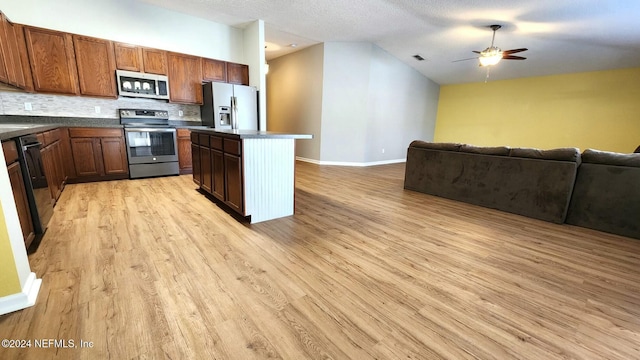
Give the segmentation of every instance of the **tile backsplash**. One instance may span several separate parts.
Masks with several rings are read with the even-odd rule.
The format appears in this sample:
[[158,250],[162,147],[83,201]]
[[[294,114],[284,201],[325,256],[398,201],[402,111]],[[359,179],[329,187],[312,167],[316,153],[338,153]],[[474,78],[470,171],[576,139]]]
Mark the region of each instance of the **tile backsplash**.
[[[79,96],[69,96],[27,93],[18,91],[5,91],[0,88],[0,115],[43,116],[118,119],[119,117],[117,110],[121,108],[134,108],[160,110],[168,110],[170,120],[184,121],[201,123],[199,105],[190,105],[172,104],[165,101],[149,99],[127,98],[107,99]],[[181,110],[183,115],[178,115]],[[31,110],[25,110],[30,106]]]

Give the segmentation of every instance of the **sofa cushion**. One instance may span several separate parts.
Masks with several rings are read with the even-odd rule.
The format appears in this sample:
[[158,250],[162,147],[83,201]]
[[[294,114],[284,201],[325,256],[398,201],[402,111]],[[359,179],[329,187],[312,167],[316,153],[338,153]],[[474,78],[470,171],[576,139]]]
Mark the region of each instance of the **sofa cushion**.
[[581,158],[580,154],[580,150],[577,148],[559,148],[555,149],[543,150],[532,148],[511,148],[509,156],[515,157],[526,158],[539,159],[552,160],[565,161],[578,162],[579,164]]
[[477,154],[489,155],[508,156],[510,148],[505,146],[491,147],[483,147],[465,144],[460,147],[460,152],[472,153]]
[[588,163],[610,165],[623,166],[636,167],[640,167],[640,153],[633,153],[629,154],[612,152],[595,150],[593,149],[586,149],[582,155],[582,160],[584,163]]
[[414,140],[410,145],[410,147],[431,149],[436,150],[458,151],[462,145],[458,143],[445,143],[429,142],[418,140]]

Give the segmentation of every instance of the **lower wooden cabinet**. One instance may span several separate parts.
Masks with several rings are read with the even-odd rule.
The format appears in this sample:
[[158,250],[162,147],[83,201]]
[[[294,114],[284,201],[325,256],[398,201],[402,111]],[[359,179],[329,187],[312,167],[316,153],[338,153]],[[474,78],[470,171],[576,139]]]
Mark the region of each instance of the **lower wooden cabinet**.
[[128,178],[128,165],[124,135],[122,129],[118,128],[70,128],[69,132],[70,144],[76,177],[76,181],[95,181]]
[[244,186],[242,150],[242,141],[192,131],[192,157],[194,182],[200,185],[201,189],[223,202],[232,209],[244,216]]
[[192,158],[192,151],[190,133],[192,132],[188,129],[177,129],[177,138],[178,150],[179,168],[180,174],[188,174],[192,173],[193,169]]
[[34,229],[24,182],[20,163],[18,161],[17,149],[15,141],[8,141],[3,143],[3,150],[5,153],[5,159],[8,165],[7,169],[19,220],[26,248],[30,246],[35,237]]
[[242,161],[241,157],[233,154],[225,153],[224,155],[225,193],[225,203],[239,213],[243,213],[244,208],[242,167]]
[[55,129],[38,134],[38,135],[42,140],[42,146],[40,151],[49,189],[51,194],[52,200],[55,203],[60,196],[65,185],[67,178],[64,164],[63,151],[63,145],[61,135],[61,129]]

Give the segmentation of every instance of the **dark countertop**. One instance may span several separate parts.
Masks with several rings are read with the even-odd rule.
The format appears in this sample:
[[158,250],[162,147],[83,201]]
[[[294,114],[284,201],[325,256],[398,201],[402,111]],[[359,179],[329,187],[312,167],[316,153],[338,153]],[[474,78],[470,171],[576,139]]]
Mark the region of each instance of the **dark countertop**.
[[204,133],[239,139],[254,139],[258,138],[271,139],[312,139],[314,135],[306,134],[298,134],[284,133],[269,131],[243,130],[221,129],[218,130],[210,128],[204,128],[200,129],[191,129],[200,133]]
[[22,124],[10,124],[0,123],[0,141],[36,133],[53,129],[54,129],[60,126],[56,125]]
[[[0,115],[0,141],[54,129],[58,127],[91,127],[114,128],[123,128],[119,119],[97,118],[54,117],[43,116]],[[203,126],[198,122],[194,122],[174,120],[169,120],[169,125],[176,128],[197,129],[207,129],[207,127]]]

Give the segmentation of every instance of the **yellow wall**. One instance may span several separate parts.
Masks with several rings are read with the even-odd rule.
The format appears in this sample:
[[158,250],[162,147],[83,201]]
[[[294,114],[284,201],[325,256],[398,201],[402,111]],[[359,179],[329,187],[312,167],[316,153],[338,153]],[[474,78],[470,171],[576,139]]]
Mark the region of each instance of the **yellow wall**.
[[441,87],[434,141],[441,142],[458,142],[479,145],[505,145],[515,147],[534,147],[544,149],[560,147],[577,147],[583,150],[588,148],[620,152],[632,152],[640,143],[640,68],[559,75],[469,84],[447,85]]
[[0,297],[19,293],[21,292],[21,288],[10,242],[8,232],[2,207],[0,205]]

